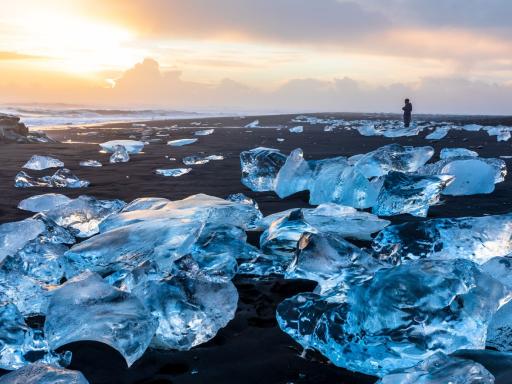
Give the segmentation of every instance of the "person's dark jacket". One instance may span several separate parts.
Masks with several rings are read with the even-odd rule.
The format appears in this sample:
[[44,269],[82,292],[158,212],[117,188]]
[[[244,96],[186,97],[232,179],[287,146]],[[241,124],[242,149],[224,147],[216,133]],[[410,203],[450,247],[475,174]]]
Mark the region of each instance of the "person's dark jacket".
[[412,111],[412,103],[408,103],[402,108],[404,112],[404,116],[409,116],[410,118]]

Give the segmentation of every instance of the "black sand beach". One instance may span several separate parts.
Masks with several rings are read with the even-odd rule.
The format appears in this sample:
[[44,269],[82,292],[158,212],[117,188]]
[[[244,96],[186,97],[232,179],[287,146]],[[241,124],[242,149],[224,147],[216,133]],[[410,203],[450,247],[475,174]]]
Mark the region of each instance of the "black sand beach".
[[[5,144],[0,147],[0,223],[19,220],[31,215],[16,208],[19,201],[32,195],[50,192],[63,193],[71,197],[87,194],[98,198],[132,200],[139,197],[163,197],[175,200],[199,193],[222,197],[241,192],[256,200],[265,215],[294,207],[307,207],[307,194],[298,194],[282,201],[274,193],[254,193],[240,183],[239,152],[259,146],[272,147],[287,153],[296,148],[303,148],[307,160],[364,153],[393,142],[415,146],[432,145],[436,150],[436,159],[442,147],[462,147],[475,150],[483,157],[512,156],[510,142],[498,142],[484,132],[452,131],[441,141],[424,140],[425,131],[418,136],[394,139],[361,136],[356,130],[348,132],[338,128],[331,132],[323,132],[324,125],[304,125],[304,132],[299,134],[290,133],[286,128],[240,128],[258,118],[262,126],[297,125],[289,121],[296,115],[242,118],[214,118],[201,120],[148,122],[145,127],[134,127],[130,124],[114,124],[81,129],[74,127],[49,131],[48,135],[62,142],[57,144]],[[376,379],[337,368],[317,353],[311,353],[301,358],[301,348],[277,327],[274,314],[277,304],[285,298],[314,288],[314,283],[303,281],[285,281],[274,277],[260,282],[239,277],[235,281],[240,297],[236,318],[211,341],[187,352],[149,351],[128,370],[120,354],[100,343],[77,343],[66,347],[74,353],[70,368],[82,371],[91,384],[116,383],[319,383],[358,384],[373,383]],[[62,160],[71,171],[81,178],[92,181],[89,188],[79,190],[32,188],[14,188],[14,177],[32,154],[52,155]],[[494,194],[457,197],[443,197],[441,204],[430,209],[428,218],[474,216],[512,212],[512,183],[509,176],[504,183],[497,184]],[[127,139],[132,135],[139,139],[143,130],[151,130],[150,138],[160,138],[163,142],[146,145],[143,154],[133,155],[129,163],[109,164],[107,154],[99,153],[99,143],[115,139]],[[177,178],[167,178],[153,174],[155,169],[184,167],[180,160],[185,156],[196,154],[223,155],[226,160],[195,166],[190,173]],[[465,123],[512,124],[512,118],[491,118],[451,117]],[[199,139],[195,144],[181,147],[171,147],[165,144],[169,140],[195,137]],[[101,169],[80,167],[78,162],[88,159],[100,160],[104,165]],[[193,136],[195,131],[215,127],[215,132],[208,136]],[[368,118],[368,116],[327,114],[320,117]],[[419,219],[404,215],[391,219],[395,222]],[[252,235],[251,241],[257,243],[257,235]],[[512,167],[511,160],[507,159],[507,167]],[[285,142],[278,142],[276,138],[284,138]],[[177,159],[172,162],[166,156]],[[190,123],[201,122],[200,126]]]

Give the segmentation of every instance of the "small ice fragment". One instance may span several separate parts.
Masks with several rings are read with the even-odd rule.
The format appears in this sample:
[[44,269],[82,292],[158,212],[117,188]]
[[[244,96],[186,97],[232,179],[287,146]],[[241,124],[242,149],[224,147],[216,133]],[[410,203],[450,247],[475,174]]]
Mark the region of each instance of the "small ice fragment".
[[33,170],[42,170],[50,168],[57,168],[64,167],[64,163],[58,159],[48,156],[33,155],[23,166],[23,168]]
[[114,151],[110,158],[110,163],[122,163],[127,162],[131,159],[130,158],[129,154],[125,147],[120,145],[116,145],[113,149]]
[[473,157],[478,157],[478,153],[474,151],[464,148],[442,148],[440,154],[440,159],[446,159],[456,157],[466,156]]
[[171,169],[158,169],[154,172],[158,175],[164,176],[167,177],[178,177],[186,174],[193,170],[191,169],[193,168],[175,168]]
[[84,160],[84,161],[79,162],[80,166],[87,167],[102,167],[102,163],[96,160]]
[[18,208],[23,210],[37,213],[47,211],[62,205],[69,203],[71,199],[65,195],[52,193],[48,193],[46,194],[36,195],[23,200],[18,204]]
[[113,140],[100,144],[100,146],[105,152],[112,153],[116,151],[116,146],[120,145],[121,146],[125,147],[126,151],[130,154],[134,154],[139,153],[143,150],[145,144],[141,141],[129,140]]
[[283,142],[286,140],[283,138],[277,138],[276,140],[279,142]]
[[174,146],[183,146],[195,143],[198,139],[181,139],[177,140],[168,141],[167,144],[167,145]]
[[199,136],[205,136],[213,134],[215,130],[213,129],[208,129],[206,130],[195,131],[194,134],[194,135]]
[[244,126],[244,128],[258,128],[259,126],[259,120],[256,120]]
[[449,132],[451,127],[447,126],[440,126],[442,127],[437,127],[433,132],[426,136],[426,139],[431,140],[439,140],[445,137]]
[[295,127],[289,128],[289,132],[294,133],[302,133],[303,131],[303,126],[297,126]]
[[200,165],[208,163],[210,160],[206,158],[198,156],[186,156],[188,157],[184,157],[182,160],[183,163],[188,166],[193,165]]
[[89,272],[85,272],[62,285],[52,293],[44,326],[44,333],[52,349],[56,349],[64,345],[78,341],[97,341],[107,344],[121,353],[130,367],[142,355],[149,345],[157,327],[158,323],[148,311],[138,298],[126,292],[114,288],[104,281],[99,275]]
[[207,160],[214,161],[219,161],[224,160],[224,156],[220,155],[210,155],[204,158]]

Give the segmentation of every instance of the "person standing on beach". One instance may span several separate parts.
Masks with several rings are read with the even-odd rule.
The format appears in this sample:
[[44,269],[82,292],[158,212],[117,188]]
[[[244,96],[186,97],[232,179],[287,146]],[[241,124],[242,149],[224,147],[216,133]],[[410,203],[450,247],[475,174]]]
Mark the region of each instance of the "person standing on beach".
[[409,127],[411,122],[412,108],[413,110],[412,104],[409,99],[405,99],[405,106],[402,108],[403,112],[404,125],[405,127]]

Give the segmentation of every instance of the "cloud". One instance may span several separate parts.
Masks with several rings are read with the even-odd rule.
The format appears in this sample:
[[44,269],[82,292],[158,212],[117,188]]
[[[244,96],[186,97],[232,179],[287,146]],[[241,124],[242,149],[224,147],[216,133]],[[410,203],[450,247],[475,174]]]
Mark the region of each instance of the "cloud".
[[22,54],[17,52],[4,51],[0,51],[0,60],[7,60],[11,61],[20,60],[32,60],[45,59],[45,57],[26,54]]

